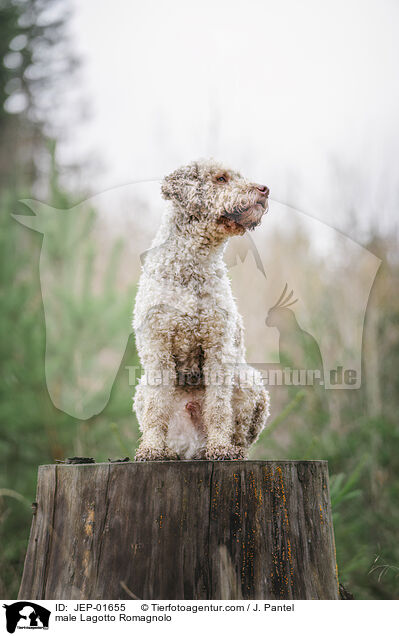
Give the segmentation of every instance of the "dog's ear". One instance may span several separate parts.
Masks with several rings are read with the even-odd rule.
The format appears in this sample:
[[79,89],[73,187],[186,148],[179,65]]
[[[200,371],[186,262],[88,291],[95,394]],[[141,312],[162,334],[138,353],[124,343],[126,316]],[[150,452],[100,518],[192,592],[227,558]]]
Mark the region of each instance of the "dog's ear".
[[[188,201],[192,202],[193,196],[192,187],[198,183],[198,168],[196,164],[191,164],[191,165],[180,168],[165,177],[161,186],[161,192],[164,199],[169,200],[173,200],[181,204],[187,205]],[[189,193],[189,189],[192,191]]]
[[173,198],[173,186],[170,179],[170,176],[164,178],[161,185],[161,193],[163,198],[167,200],[169,200]]

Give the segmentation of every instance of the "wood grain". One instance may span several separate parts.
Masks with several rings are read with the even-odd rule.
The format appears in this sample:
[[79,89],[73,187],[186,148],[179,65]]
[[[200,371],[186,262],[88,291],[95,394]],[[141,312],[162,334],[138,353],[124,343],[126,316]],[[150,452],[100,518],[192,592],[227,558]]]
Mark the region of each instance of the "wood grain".
[[43,466],[39,468],[36,514],[34,514],[19,598],[24,599],[269,599],[339,599],[333,531],[329,496],[327,462],[321,461],[181,461],[164,462]]

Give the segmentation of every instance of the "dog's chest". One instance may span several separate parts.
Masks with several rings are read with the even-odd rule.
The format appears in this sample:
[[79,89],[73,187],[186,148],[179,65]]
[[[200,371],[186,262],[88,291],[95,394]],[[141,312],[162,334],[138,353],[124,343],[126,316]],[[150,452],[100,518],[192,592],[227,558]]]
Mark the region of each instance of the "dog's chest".
[[221,339],[229,334],[234,327],[236,315],[236,310],[234,301],[225,294],[216,299],[214,295],[206,296],[202,298],[191,297],[190,302],[186,302],[186,312],[176,312],[174,328],[175,342],[178,348],[180,343],[185,350],[189,349],[195,351],[199,345],[210,345],[211,341],[216,343],[220,343]]
[[180,385],[201,386],[204,380],[203,370],[207,355],[209,351],[219,351],[231,353],[234,344],[233,340],[235,315],[227,310],[199,304],[196,313],[178,317],[177,323],[174,327],[174,335],[172,345],[173,354]]

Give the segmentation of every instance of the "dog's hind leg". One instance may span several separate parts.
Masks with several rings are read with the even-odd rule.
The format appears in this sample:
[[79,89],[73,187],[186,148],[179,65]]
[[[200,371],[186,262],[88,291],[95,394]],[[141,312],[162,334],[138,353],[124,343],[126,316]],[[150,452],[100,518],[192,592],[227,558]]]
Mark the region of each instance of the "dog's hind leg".
[[258,439],[260,434],[264,428],[269,414],[269,407],[270,401],[268,393],[261,382],[261,377],[259,373],[247,365],[246,369],[248,373],[247,377],[245,381],[240,381],[233,391],[233,409],[234,427],[233,442],[239,450],[243,458],[247,457],[249,447]]

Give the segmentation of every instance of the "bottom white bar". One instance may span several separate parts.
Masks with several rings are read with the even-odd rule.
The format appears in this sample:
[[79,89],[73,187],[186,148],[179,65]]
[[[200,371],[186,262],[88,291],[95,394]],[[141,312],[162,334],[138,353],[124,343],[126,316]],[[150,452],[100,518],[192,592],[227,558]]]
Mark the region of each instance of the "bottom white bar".
[[253,630],[282,630],[281,634],[311,634],[336,635],[339,628],[344,635],[362,630],[362,634],[375,634],[386,629],[391,630],[397,623],[398,601],[206,601],[147,601],[143,600],[115,601],[26,601],[2,601],[0,611],[0,633],[29,634],[30,630],[50,634],[109,634],[111,629],[113,634],[144,633],[150,635],[154,633],[171,634],[182,633],[188,630],[210,629],[214,630],[231,629],[235,632]]

